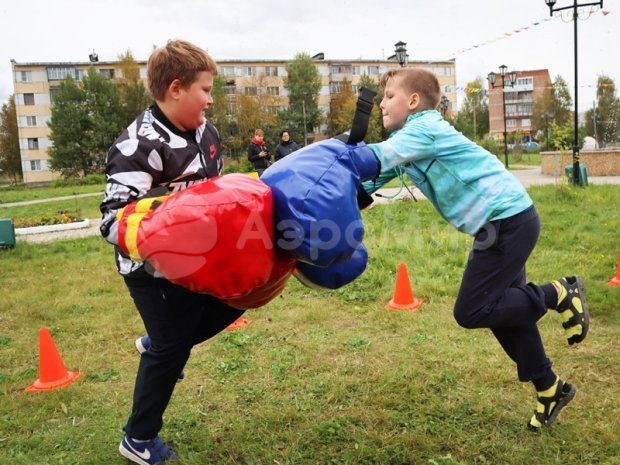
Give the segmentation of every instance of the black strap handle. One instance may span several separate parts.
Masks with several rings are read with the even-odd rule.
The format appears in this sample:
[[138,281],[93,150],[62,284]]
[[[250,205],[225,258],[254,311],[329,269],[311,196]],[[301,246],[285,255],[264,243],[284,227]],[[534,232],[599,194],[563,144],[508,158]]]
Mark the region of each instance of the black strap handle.
[[356,110],[353,121],[351,130],[346,144],[355,144],[362,141],[366,135],[370,117],[373,106],[374,97],[377,95],[375,91],[365,88],[361,88],[359,94],[356,106]]

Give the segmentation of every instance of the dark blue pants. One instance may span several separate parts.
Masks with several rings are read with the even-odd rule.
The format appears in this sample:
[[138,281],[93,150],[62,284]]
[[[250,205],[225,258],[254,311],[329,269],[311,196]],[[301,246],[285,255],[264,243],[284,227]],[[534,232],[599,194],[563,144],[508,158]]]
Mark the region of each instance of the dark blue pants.
[[544,377],[551,364],[545,353],[541,337],[536,323],[546,312],[544,293],[540,287],[532,283],[526,284],[525,264],[537,241],[540,231],[540,220],[534,207],[507,219],[494,221],[486,225],[476,236],[463,277],[454,310],[455,319],[464,328],[490,328],[506,353],[517,365],[518,376],[521,381],[530,381]]
[[136,279],[126,278],[125,282],[144,323],[147,332],[151,339],[151,348],[141,355],[134,391],[132,412],[125,427],[125,432],[131,437],[138,439],[150,439],[157,436],[163,424],[162,416],[168,404],[180,373],[187,362],[193,346],[210,338],[223,330],[245,312],[232,308],[215,298],[208,295],[193,293],[164,279]]

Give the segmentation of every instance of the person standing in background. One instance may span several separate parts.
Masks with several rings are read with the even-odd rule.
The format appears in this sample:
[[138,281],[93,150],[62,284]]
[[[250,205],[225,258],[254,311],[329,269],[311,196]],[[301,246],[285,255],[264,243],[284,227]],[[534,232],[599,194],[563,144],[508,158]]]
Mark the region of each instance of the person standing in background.
[[290,139],[290,134],[286,131],[282,131],[280,134],[280,141],[275,151],[275,161],[279,160],[299,149],[298,144]]
[[260,129],[255,129],[254,137],[250,142],[247,149],[248,155],[248,159],[252,164],[260,177],[265,169],[269,167],[271,155],[270,155],[267,147],[264,141],[264,132]]

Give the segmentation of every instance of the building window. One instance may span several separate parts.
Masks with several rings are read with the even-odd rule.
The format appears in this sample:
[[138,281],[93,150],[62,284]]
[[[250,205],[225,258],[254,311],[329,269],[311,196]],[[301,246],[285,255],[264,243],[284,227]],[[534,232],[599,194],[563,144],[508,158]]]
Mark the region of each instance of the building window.
[[522,127],[527,127],[531,126],[531,120],[528,118],[523,118],[521,122]]
[[516,85],[519,86],[528,86],[526,85],[532,86],[533,84],[533,77],[527,77],[525,78],[521,78],[517,79],[517,81]]
[[331,74],[351,74],[352,70],[352,66],[350,65],[345,64],[341,64],[339,65],[331,65],[330,70]]
[[220,71],[223,76],[234,76],[235,74],[235,68],[232,66],[222,66],[221,68],[220,66]]
[[108,79],[113,79],[114,77],[114,69],[99,69],[99,74],[104,77]]
[[245,87],[244,92],[245,95],[250,95],[254,96],[258,95],[258,88],[256,87]]
[[341,91],[341,82],[337,81],[334,81],[330,82],[330,93],[334,94],[342,92]]
[[279,87],[273,86],[269,86],[271,87],[267,87],[267,94],[269,95],[276,96],[280,95],[279,91]]
[[352,74],[355,75],[361,75],[360,68],[360,66],[353,66],[352,69]]
[[35,150],[39,149],[39,143],[38,138],[29,138],[27,139],[28,143],[28,149]]
[[24,105],[35,105],[34,96],[34,94],[32,93],[27,93],[23,94],[24,101]]
[[42,169],[42,167],[41,160],[30,160],[30,171],[41,171]]
[[265,75],[268,76],[278,76],[278,70],[277,66],[265,66]]
[[37,124],[36,116],[26,116],[27,126],[36,126]]
[[513,116],[517,115],[517,105],[506,105],[506,116]]
[[369,75],[378,75],[379,73],[379,66],[368,66],[368,71]]
[[76,70],[72,67],[48,67],[47,70],[48,80],[52,81],[53,80],[64,80],[68,75],[75,79]]
[[507,119],[506,122],[506,127],[509,128],[516,128],[517,124],[515,119]]
[[245,66],[247,67],[242,67],[242,75],[244,76],[253,77],[251,76],[256,76],[256,67],[250,66]]
[[20,75],[21,82],[32,82],[32,75],[31,71],[22,71],[21,70]]
[[50,87],[50,103],[53,104],[57,95],[59,94],[60,88],[58,87]]

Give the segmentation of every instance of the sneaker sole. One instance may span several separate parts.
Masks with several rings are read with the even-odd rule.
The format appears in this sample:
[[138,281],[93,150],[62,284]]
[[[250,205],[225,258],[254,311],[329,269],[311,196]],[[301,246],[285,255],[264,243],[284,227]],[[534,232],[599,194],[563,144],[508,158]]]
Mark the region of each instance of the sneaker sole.
[[572,338],[568,341],[570,346],[571,345],[582,342],[585,338],[588,332],[589,328],[589,323],[590,319],[589,312],[589,308],[587,302],[585,290],[585,286],[582,279],[578,276],[575,276],[577,286],[579,290],[580,301],[582,305],[584,321],[583,329],[581,335],[576,338]]
[[556,406],[551,413],[547,421],[544,425],[548,427],[554,422],[558,415],[561,410],[574,398],[576,393],[576,389],[575,385],[571,385],[571,389],[563,398],[559,400]]
[[139,458],[134,454],[130,451],[126,449],[123,445],[122,440],[121,442],[118,449],[119,453],[124,457],[133,462],[142,465],[150,465],[149,463]]

